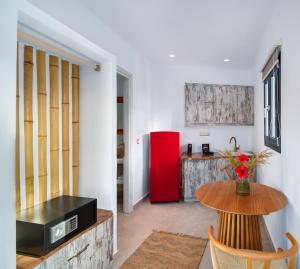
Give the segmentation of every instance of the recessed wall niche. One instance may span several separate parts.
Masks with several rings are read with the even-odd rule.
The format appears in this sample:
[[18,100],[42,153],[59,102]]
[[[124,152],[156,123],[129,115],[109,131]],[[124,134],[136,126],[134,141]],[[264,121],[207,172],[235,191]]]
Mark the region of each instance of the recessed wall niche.
[[17,72],[16,110],[16,210],[27,208],[63,194],[68,195],[76,195],[78,191],[78,170],[79,164],[78,160],[79,128],[79,66],[47,52],[19,42],[18,47]]

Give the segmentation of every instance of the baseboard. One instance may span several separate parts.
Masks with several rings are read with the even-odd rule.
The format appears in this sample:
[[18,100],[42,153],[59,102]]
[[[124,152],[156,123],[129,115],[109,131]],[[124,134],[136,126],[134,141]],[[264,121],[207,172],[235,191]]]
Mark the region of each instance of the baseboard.
[[119,252],[118,248],[115,252],[114,250],[113,256],[117,255]]
[[149,193],[148,191],[146,194],[145,194],[138,200],[134,203],[133,207],[135,210],[136,205],[137,207],[139,203],[140,204],[144,199],[148,197]]

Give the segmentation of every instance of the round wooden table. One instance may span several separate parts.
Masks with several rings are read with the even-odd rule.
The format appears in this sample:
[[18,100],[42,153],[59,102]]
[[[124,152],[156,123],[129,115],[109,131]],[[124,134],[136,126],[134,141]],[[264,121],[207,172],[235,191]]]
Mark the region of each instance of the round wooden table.
[[219,217],[219,223],[218,240],[226,245],[234,248],[243,249],[262,250],[262,245],[259,221],[259,216],[266,215],[281,209],[287,204],[287,198],[283,193],[265,185],[255,183],[251,183],[250,190],[250,195],[246,196],[240,196],[235,193],[235,181],[231,180],[226,180],[206,184],[200,187],[196,192],[196,196],[199,201],[206,206],[216,210],[220,212]]

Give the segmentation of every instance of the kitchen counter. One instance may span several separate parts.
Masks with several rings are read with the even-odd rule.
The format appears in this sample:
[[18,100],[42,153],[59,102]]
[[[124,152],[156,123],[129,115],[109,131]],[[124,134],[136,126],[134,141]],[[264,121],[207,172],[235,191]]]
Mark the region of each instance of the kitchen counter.
[[[189,156],[184,152],[181,156],[182,185],[182,194],[184,201],[196,201],[195,192],[198,188],[204,184],[212,182],[225,180],[228,179],[228,176],[224,170],[227,164],[225,159],[227,158],[216,151],[213,155],[206,155],[201,152],[196,152]],[[252,152],[242,151],[233,153],[237,155],[241,153],[251,156],[254,154]]]
[[204,184],[212,182],[217,181],[228,179],[227,175],[223,169],[226,165],[225,157],[219,153],[215,153],[212,155],[206,155],[200,152],[194,153],[189,157],[185,152],[181,157],[182,184],[182,192],[183,200],[187,202],[196,201],[195,193],[198,188]]
[[224,157],[219,153],[215,152],[214,153],[213,155],[209,154],[204,154],[201,152],[198,152],[194,153],[190,156],[185,153],[184,152],[181,156],[181,160],[209,160],[220,159]]
[[[186,154],[188,153],[183,153],[181,156],[181,160],[211,160],[220,159],[224,159],[224,156],[218,152],[214,152],[213,154],[204,154],[201,152],[197,152],[195,153],[194,153],[190,156]],[[253,152],[245,151],[240,151],[236,152],[232,152],[237,155],[241,153],[249,156],[253,156]]]

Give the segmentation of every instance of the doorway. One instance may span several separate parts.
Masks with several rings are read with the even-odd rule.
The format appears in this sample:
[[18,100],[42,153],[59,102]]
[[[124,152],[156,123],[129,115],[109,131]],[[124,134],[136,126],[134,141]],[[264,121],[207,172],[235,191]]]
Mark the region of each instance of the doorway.
[[132,200],[132,187],[131,164],[131,127],[132,103],[131,99],[132,95],[131,92],[132,78],[131,74],[120,68],[118,68],[117,77],[117,208],[118,212],[130,213],[133,209]]

